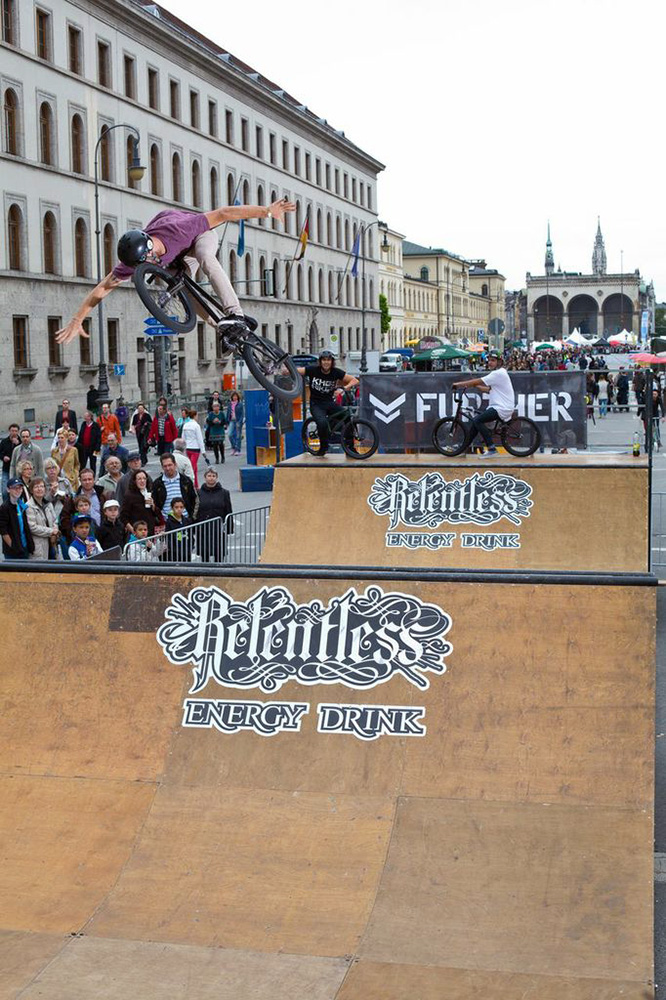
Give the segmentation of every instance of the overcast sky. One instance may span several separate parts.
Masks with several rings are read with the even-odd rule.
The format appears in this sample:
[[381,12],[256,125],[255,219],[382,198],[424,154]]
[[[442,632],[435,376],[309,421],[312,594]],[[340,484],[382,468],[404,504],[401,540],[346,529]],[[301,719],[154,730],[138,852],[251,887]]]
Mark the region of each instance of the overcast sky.
[[550,218],[556,267],[589,272],[597,219],[600,215],[610,271],[620,271],[620,251],[624,250],[624,269],[654,280],[658,301],[666,297],[666,259],[663,252],[665,159],[663,109],[666,33],[666,0],[477,0],[473,3],[447,0],[339,0],[333,5],[298,0],[254,0],[250,6],[197,0],[160,0],[165,7],[270,78],[387,166],[379,178],[378,215],[410,240],[486,261],[506,274],[508,287],[523,287],[526,271],[542,274],[547,222]]

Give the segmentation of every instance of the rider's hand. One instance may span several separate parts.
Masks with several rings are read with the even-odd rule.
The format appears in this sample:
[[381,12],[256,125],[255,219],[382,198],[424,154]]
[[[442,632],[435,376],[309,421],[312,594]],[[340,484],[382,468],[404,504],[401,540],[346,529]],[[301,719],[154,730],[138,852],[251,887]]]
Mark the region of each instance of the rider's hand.
[[283,221],[284,217],[287,212],[294,212],[297,207],[295,203],[283,198],[272,203],[269,207],[272,217],[278,221]]
[[85,331],[81,321],[75,318],[71,320],[68,324],[56,333],[56,342],[66,344],[73,340],[78,336],[89,338],[90,335]]

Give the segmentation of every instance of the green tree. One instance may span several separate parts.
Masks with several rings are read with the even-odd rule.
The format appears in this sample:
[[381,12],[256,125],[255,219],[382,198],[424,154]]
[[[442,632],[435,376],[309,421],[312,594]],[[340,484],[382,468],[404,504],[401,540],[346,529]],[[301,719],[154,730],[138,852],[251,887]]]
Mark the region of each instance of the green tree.
[[655,334],[657,337],[666,338],[666,308],[657,308],[655,311]]
[[392,318],[389,311],[387,298],[384,294],[380,294],[379,298],[381,319],[381,333],[384,334],[388,333],[391,327],[391,322]]

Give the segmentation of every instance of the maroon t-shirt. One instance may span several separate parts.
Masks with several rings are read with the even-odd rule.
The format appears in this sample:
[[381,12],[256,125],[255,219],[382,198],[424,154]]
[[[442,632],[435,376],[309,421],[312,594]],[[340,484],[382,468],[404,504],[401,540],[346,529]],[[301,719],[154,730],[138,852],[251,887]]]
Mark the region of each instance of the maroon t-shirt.
[[[165,267],[184,251],[190,248],[198,237],[210,228],[206,215],[182,210],[167,209],[160,212],[145,225],[144,231],[150,235],[159,239],[164,243],[166,251],[160,263]],[[117,279],[124,280],[131,277],[134,269],[118,261],[112,272]]]

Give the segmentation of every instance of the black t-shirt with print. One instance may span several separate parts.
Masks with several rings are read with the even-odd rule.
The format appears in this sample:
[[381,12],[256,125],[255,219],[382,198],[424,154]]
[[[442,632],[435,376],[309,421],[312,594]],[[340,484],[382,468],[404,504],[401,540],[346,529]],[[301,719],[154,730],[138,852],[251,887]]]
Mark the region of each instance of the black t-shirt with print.
[[331,400],[338,382],[344,379],[346,373],[341,369],[334,367],[328,373],[324,373],[319,365],[312,365],[305,368],[305,374],[310,383],[311,399],[314,402],[325,402]]

